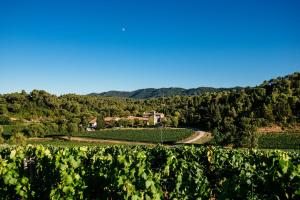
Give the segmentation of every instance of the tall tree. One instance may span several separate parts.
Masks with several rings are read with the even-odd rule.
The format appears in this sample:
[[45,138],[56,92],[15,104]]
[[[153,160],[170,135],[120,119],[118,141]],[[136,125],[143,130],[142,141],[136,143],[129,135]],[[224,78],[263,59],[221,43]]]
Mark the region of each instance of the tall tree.
[[179,121],[178,117],[177,116],[173,116],[171,119],[172,123],[172,126],[177,127],[178,127]]
[[3,131],[3,127],[0,125],[0,144],[4,143],[4,140],[2,136]]
[[102,114],[98,116],[97,119],[97,124],[96,129],[98,130],[106,128],[105,127],[105,121],[103,115]]

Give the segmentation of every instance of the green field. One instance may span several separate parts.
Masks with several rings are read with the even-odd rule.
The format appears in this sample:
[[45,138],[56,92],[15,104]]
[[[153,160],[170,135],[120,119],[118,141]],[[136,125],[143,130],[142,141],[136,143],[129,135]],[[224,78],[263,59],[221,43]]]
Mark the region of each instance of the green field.
[[300,149],[300,133],[269,133],[267,134],[261,134],[258,139],[258,148],[265,149]]
[[55,140],[37,141],[31,141],[29,140],[25,143],[35,145],[42,145],[46,146],[49,145],[63,147],[70,147],[87,146],[91,147],[93,146],[97,146],[110,145],[106,143],[85,142],[73,141]]
[[[122,143],[116,144],[117,143],[98,142],[86,142],[80,141],[82,142],[76,141],[71,141],[54,139],[53,140],[37,141],[28,140],[26,143],[26,144],[37,145],[49,146],[64,147],[79,147],[83,146],[92,147],[111,146],[117,145],[118,146],[135,146],[138,144],[134,143],[130,144],[126,143],[127,144],[120,142]],[[266,148],[264,149],[259,149],[259,150],[267,152],[277,150],[279,150],[287,152],[291,152],[300,153],[300,149],[278,149]],[[151,147],[155,147],[155,144],[149,144],[146,146]],[[172,146],[170,147],[174,147],[176,146],[181,147],[179,146],[184,146],[184,144],[177,144],[179,145]],[[247,151],[249,149],[242,148],[239,150],[245,150]],[[197,149],[199,147],[198,145]]]
[[151,146],[155,146],[157,144],[148,143],[144,143],[132,142],[124,141],[112,142],[107,140],[97,141],[80,141],[68,140],[58,139],[54,139],[46,140],[48,139],[42,140],[34,140],[28,139],[25,144],[40,145],[47,146],[52,145],[50,146],[67,147],[77,147],[86,146],[90,147],[105,146],[110,146],[114,145],[121,146],[143,145],[145,145],[149,147]]
[[161,129],[154,129],[148,128],[150,129],[107,129],[95,132],[73,133],[70,135],[73,136],[90,138],[101,139],[113,140],[134,141],[142,142],[157,143],[161,143],[159,142],[168,143],[173,143],[177,141],[181,140],[190,136],[194,133],[194,131],[190,129],[173,129],[169,128]]

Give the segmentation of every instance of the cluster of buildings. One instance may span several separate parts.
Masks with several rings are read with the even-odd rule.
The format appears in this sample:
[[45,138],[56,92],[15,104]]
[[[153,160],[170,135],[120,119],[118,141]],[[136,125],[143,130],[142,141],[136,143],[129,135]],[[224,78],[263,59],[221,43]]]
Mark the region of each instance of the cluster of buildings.
[[[162,122],[162,119],[165,117],[163,113],[159,113],[155,111],[150,111],[152,112],[146,112],[140,117],[135,116],[119,117],[105,117],[104,120],[106,125],[108,125],[112,123],[112,122],[116,122],[122,119],[125,119],[129,121],[134,121],[138,120],[139,121],[143,121],[145,124],[150,125],[150,120],[153,120],[153,125],[156,125]],[[87,129],[89,132],[97,127],[97,118],[93,118],[89,123],[89,127]]]

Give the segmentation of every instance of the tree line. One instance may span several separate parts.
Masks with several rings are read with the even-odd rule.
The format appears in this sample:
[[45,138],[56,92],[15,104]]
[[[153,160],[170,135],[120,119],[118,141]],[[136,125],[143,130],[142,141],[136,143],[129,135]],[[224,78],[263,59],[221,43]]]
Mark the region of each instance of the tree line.
[[0,124],[5,125],[9,124],[28,123],[27,130],[24,131],[25,135],[34,136],[51,132],[69,132],[84,131],[90,119],[96,116],[110,116],[125,117],[130,115],[137,116],[142,116],[143,112],[154,110],[164,113],[168,121],[166,124],[184,127],[192,127],[210,131],[214,134],[215,142],[222,145],[231,144],[238,146],[254,146],[256,138],[255,133],[256,127],[266,126],[272,124],[278,124],[282,126],[289,126],[293,124],[299,123],[300,109],[300,73],[297,72],[290,75],[265,81],[259,86],[235,90],[235,89],[217,92],[206,92],[197,96],[181,96],[165,97],[142,100],[114,97],[88,96],[82,95],[70,94],[59,96],[53,95],[41,90],[34,90],[29,93],[24,92],[0,95]]

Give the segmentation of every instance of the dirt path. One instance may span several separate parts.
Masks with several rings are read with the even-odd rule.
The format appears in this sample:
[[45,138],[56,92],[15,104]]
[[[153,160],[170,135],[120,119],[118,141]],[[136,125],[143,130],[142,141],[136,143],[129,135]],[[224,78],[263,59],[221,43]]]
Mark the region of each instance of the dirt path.
[[182,141],[179,143],[185,143],[187,144],[192,143],[200,139],[204,136],[205,136],[206,132],[202,131],[196,131],[194,135],[193,136]]
[[58,136],[60,137],[50,138],[30,138],[30,140],[37,141],[49,141],[57,139],[60,140],[70,141],[85,142],[103,143],[104,144],[123,144],[140,145],[155,145],[155,144],[143,142],[126,141],[124,140],[114,140],[98,139],[94,138],[78,137]]

